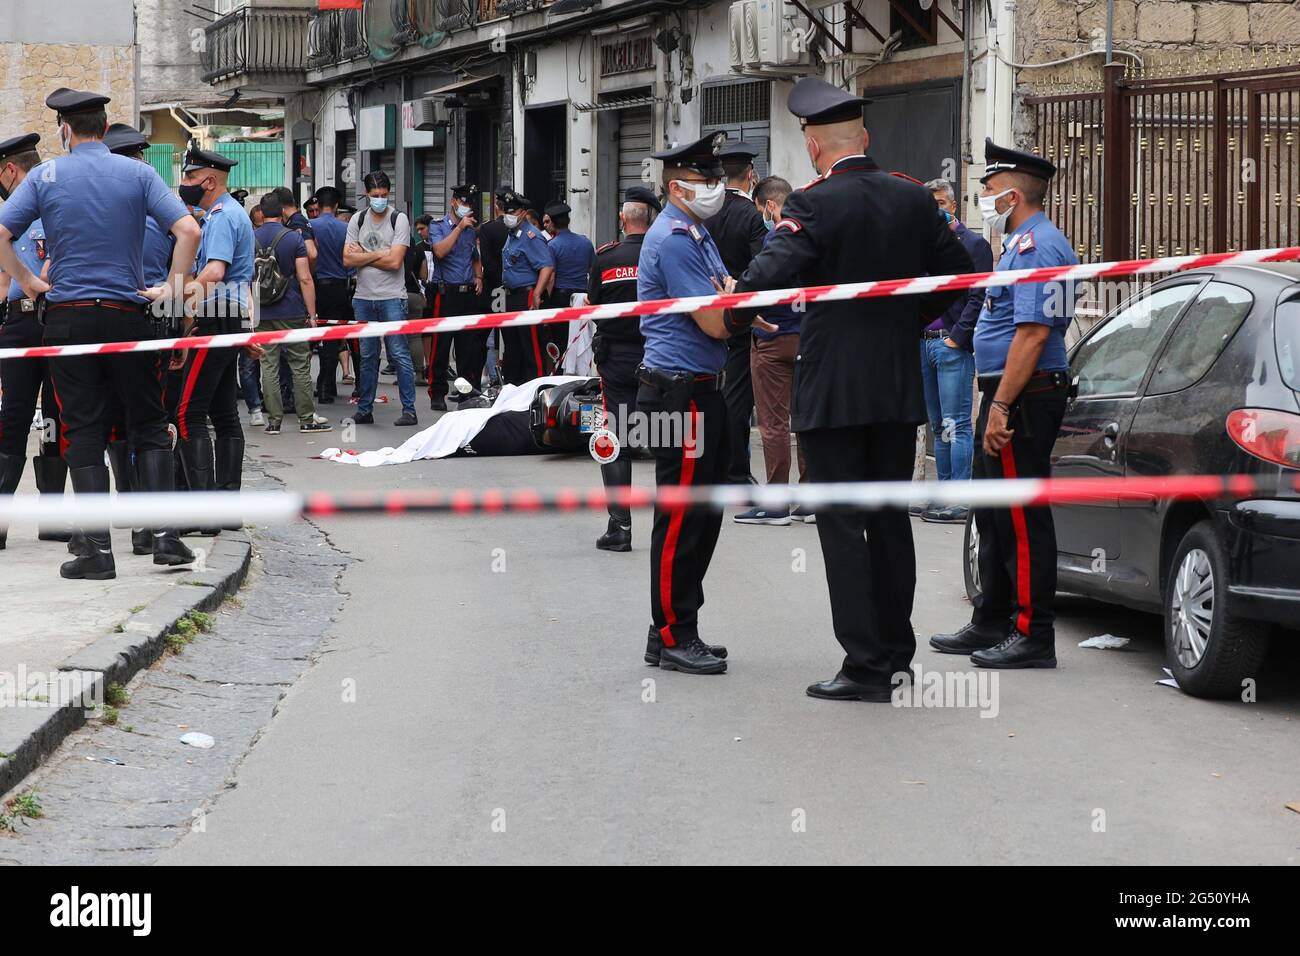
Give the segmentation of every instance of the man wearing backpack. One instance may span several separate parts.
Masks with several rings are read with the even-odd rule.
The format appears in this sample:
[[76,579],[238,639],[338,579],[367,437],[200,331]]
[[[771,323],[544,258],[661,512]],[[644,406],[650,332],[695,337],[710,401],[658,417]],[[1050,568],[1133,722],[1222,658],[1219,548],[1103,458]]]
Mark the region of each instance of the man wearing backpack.
[[[391,181],[384,171],[372,171],[365,176],[364,185],[367,192],[367,208],[355,215],[349,223],[344,250],[344,266],[357,269],[357,283],[353,303],[355,318],[361,322],[383,322],[404,321],[407,316],[407,297],[405,273],[406,252],[411,242],[411,228],[407,216],[390,208]],[[382,339],[396,368],[402,412],[394,425],[410,427],[418,423],[415,408],[415,379],[409,345],[405,336],[389,335]],[[373,406],[378,385],[380,338],[369,337],[361,339],[361,358],[358,378],[360,394],[354,420],[355,424],[373,424]]]
[[[255,230],[255,259],[254,280],[260,307],[259,332],[316,326],[316,298],[308,251],[300,233],[285,224],[286,214],[279,196],[273,191],[263,196],[260,205],[265,223]],[[262,383],[267,421],[265,432],[269,435],[279,435],[283,416],[280,376],[280,349],[285,350],[293,383],[294,402],[299,421],[299,431],[305,433],[328,432],[333,426],[315,414],[314,391],[310,371],[310,343],[266,344],[261,360]]]

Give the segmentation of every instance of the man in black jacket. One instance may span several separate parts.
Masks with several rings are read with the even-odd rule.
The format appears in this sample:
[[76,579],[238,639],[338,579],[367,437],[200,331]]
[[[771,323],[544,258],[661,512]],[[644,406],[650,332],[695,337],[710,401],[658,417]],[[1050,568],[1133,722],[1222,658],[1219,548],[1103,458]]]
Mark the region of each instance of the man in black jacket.
[[[972,263],[925,188],[884,173],[865,154],[868,138],[863,122],[864,100],[810,77],[797,82],[788,99],[791,112],[803,119],[806,149],[819,177],[788,198],[773,236],[736,286],[739,291],[970,272]],[[948,307],[958,293],[809,303],[802,323],[792,405],[792,429],[800,434],[812,482],[910,480],[917,426],[927,418],[920,371],[920,333],[924,323]],[[810,686],[806,693],[817,698],[889,701],[893,674],[907,670],[916,649],[911,614],[916,581],[914,544],[907,512],[833,510],[817,512],[817,526],[826,566],[834,630],[847,655],[836,677]]]
[[[753,202],[752,190],[756,177],[753,161],[759,151],[748,143],[725,143],[718,154],[726,176],[726,192],[723,210],[703,222],[717,245],[730,275],[741,276],[762,247],[766,238],[766,227]],[[741,484],[754,482],[750,466],[750,424],[754,401],[750,363],[751,332],[746,329],[729,338],[723,397],[726,405],[730,456],[726,474],[728,482]]]
[[[643,185],[627,188],[619,219],[623,239],[598,248],[590,273],[588,288],[588,303],[597,304],[637,301],[638,263],[643,241],[655,213],[662,211],[662,206],[652,191]],[[627,414],[635,409],[638,386],[637,369],[643,359],[644,341],[637,319],[598,319],[593,339],[593,353],[600,378],[607,419],[606,427],[617,435],[625,434]],[[631,551],[631,514],[629,508],[610,503],[608,529],[596,542],[597,549],[619,552]],[[602,479],[607,489],[629,488],[632,482],[631,449],[622,448],[613,460],[601,465]]]

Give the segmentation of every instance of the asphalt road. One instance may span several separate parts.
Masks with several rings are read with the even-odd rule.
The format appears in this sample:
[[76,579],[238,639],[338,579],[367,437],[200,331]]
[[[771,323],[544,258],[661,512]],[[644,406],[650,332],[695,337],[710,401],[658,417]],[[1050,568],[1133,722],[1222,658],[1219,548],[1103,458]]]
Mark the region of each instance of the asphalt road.
[[[1300,799],[1297,711],[1300,673],[1294,645],[1273,653],[1257,704],[1202,702],[1160,685],[1162,650],[1157,618],[1063,597],[1056,670],[1000,674],[994,707],[913,708],[811,700],[802,689],[838,667],[815,528],[725,526],[707,582],[706,637],[731,648],[729,673],[719,677],[685,676],[648,667],[640,661],[648,619],[648,514],[636,516],[632,554],[606,554],[592,546],[604,523],[601,515],[333,518],[319,522],[333,547],[344,553],[343,608],[323,636],[314,663],[293,686],[197,832],[187,833],[161,860],[172,864],[504,862],[709,863],[1293,863],[1300,859],[1300,816],[1283,805]],[[308,458],[339,438],[256,435],[249,449],[273,475],[299,490],[595,484],[597,468],[586,458],[467,459],[363,469]],[[915,523],[919,583],[913,624],[922,638],[917,663],[925,670],[965,670],[966,660],[933,654],[923,639],[968,619],[960,572],[960,529]],[[348,447],[374,448],[403,441],[391,404]],[[1078,641],[1106,632],[1133,639],[1124,651],[1080,650]],[[652,483],[651,465],[637,463],[635,481]]]

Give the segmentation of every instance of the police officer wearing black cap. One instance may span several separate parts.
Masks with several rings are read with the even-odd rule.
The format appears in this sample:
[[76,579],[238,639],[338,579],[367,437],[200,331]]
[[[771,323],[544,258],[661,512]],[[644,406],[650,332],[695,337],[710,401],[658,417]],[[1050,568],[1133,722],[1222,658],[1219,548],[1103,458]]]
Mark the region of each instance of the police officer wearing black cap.
[[[483,269],[484,291],[479,311],[505,311],[504,292],[502,288],[502,254],[509,232],[504,223],[505,212],[502,204],[505,198],[513,192],[512,187],[506,185],[500,187],[493,196],[492,218],[477,228],[480,259]],[[489,334],[489,340],[495,337],[499,346],[501,330],[491,330]]]
[[[40,451],[32,460],[38,489],[43,494],[63,495],[68,469],[60,454],[61,426],[46,359],[0,359],[0,383],[3,387],[3,402],[0,406],[0,495],[12,495],[20,482],[26,458],[27,441],[39,394],[44,421]],[[32,347],[42,345],[42,327],[38,317],[39,300],[30,297],[7,273],[0,276],[0,347]],[[0,142],[0,199],[7,200],[40,161],[37,147],[41,137],[33,132]],[[13,250],[35,276],[41,274],[49,260],[44,226],[39,218],[12,241]],[[38,535],[43,540],[66,540],[68,534],[42,528]],[[0,550],[6,546],[7,528],[0,524]]]
[[[57,113],[62,144],[71,153],[42,165],[43,174],[29,176],[0,211],[0,267],[11,274],[29,297],[46,294],[44,344],[59,345],[139,340],[151,337],[145,303],[174,294],[193,261],[200,228],[150,165],[111,154],[102,141],[107,129],[106,96],[60,88],[47,99],[47,106]],[[143,488],[152,491],[171,491],[174,477],[162,392],[162,357],[157,351],[99,356],[65,356],[52,360],[52,379],[60,401],[68,445],[66,455],[73,486],[78,493],[107,493],[109,484],[105,458],[104,414],[109,394],[115,391],[124,406],[129,440],[138,451]],[[147,214],[166,225],[177,238],[167,288],[144,289],[142,254]],[[90,552],[61,566],[63,577],[101,579],[116,577],[109,530],[102,526],[84,529]],[[10,239],[23,233],[38,217],[44,222],[51,263],[49,283],[34,274],[14,255]],[[153,563],[163,565],[187,564],[195,558],[171,530],[154,530]],[[86,231],[85,210],[95,209],[98,217],[113,228]]]
[[[481,311],[484,272],[479,250],[477,222],[472,205],[478,194],[477,186],[466,184],[452,187],[449,213],[429,225],[429,262],[422,263],[421,274],[432,301],[431,315],[436,317],[470,315]],[[431,409],[446,410],[451,348],[454,341],[456,374],[467,380],[476,395],[486,358],[487,330],[464,330],[453,333],[425,335],[425,349],[429,364],[428,377]],[[459,401],[462,396],[454,392],[452,397]]]
[[[559,308],[571,306],[573,295],[585,292],[596,251],[589,237],[570,230],[571,207],[561,200],[545,205],[545,214],[550,219],[554,232],[548,246],[556,264],[552,288],[546,300],[546,307]],[[562,354],[568,347],[568,325],[564,323],[553,323],[542,327],[544,338],[548,345],[553,344]]]
[[[619,222],[622,239],[602,246],[596,253],[590,272],[587,293],[589,304],[601,304],[637,301],[638,263],[644,239],[656,213],[663,211],[660,202],[651,190],[643,186],[632,186],[626,190],[624,203],[619,213]],[[637,370],[643,359],[644,341],[637,321],[626,319],[596,320],[593,341],[593,353],[601,383],[608,428],[621,438],[625,435],[627,414],[635,408],[638,386]],[[595,542],[598,549],[619,552],[631,551],[631,513],[626,506],[610,503],[608,529]],[[631,487],[631,448],[622,448],[614,460],[600,466],[605,487],[610,490]]]
[[[670,448],[655,442],[656,480],[659,487],[721,484],[725,481],[730,441],[721,389],[729,336],[748,329],[748,321],[770,330],[775,328],[757,318],[739,319],[721,308],[643,316],[639,323],[646,345],[639,373],[638,409],[647,415],[678,422],[683,442]],[[725,136],[719,133],[651,155],[663,163],[663,184],[668,200],[643,241],[639,262],[638,297],[640,301],[714,294],[732,290],[734,283],[704,222],[721,210],[725,198],[724,171],[718,154]],[[698,611],[703,602],[703,582],[717,541],[722,518],[717,510],[655,508],[651,547],[651,616],[645,661],[690,674],[719,674],[726,671],[726,649],[704,644],[699,635]]]
[[[184,158],[180,196],[187,204],[205,210],[195,276],[187,286],[187,298],[195,304],[193,314],[186,317],[186,334],[214,335],[237,332],[248,324],[252,309],[255,239],[248,213],[227,191],[228,173],[238,162],[215,152],[191,149]],[[237,405],[237,349],[197,349],[173,358],[173,367],[183,367],[183,383],[177,411],[178,442],[190,490],[240,490],[245,441]],[[248,353],[261,355],[260,346],[249,346]],[[216,441],[207,429],[210,418]]]
[[[705,221],[705,225],[717,243],[724,262],[733,278],[741,276],[764,244],[766,229],[752,199],[752,190],[757,178],[753,162],[760,150],[745,142],[726,142],[719,152],[726,178],[726,197],[721,212]],[[727,480],[734,483],[748,483],[753,481],[750,465],[750,425],[754,402],[750,362],[751,333],[746,331],[729,338],[725,382],[723,392],[728,411],[728,426],[730,434],[730,457],[727,470]]]
[[[801,79],[789,95],[789,110],[803,121],[806,149],[819,177],[788,197],[772,237],[737,285],[742,291],[969,272],[972,263],[925,188],[882,171],[865,154],[868,136],[863,124],[863,100],[816,78]],[[791,418],[805,453],[810,478],[814,483],[911,479],[916,427],[926,419],[919,349],[922,324],[940,314],[960,293],[808,303],[801,327],[800,353],[796,358]],[[907,511],[817,510],[817,527],[825,561],[835,634],[847,654],[837,676],[807,688],[810,697],[889,701],[893,675],[908,669],[916,648],[910,619],[916,582],[915,553]]]
[[[509,233],[502,255],[503,269],[502,275],[506,311],[522,311],[540,308],[543,294],[554,274],[554,259],[540,229],[529,222],[525,215],[530,206],[527,198],[512,192],[503,201],[504,221]],[[539,325],[503,328],[502,336],[505,352],[502,365],[503,378],[508,383],[521,384],[546,374],[547,364]]]
[[[1044,478],[1050,476],[1050,458],[1068,400],[1070,384],[1065,334],[1074,315],[1075,297],[1071,282],[990,287],[973,336],[978,386],[983,397],[975,428],[976,451],[972,471],[975,478]],[[1057,548],[1051,508],[976,508],[973,515],[979,534],[980,595],[975,599],[971,622],[955,633],[934,635],[929,644],[942,653],[968,654],[977,666],[1004,668],[1055,668],[1054,617]],[[986,168],[979,202],[989,232],[1002,235],[1003,252],[995,271],[1075,265],[1079,262],[1068,240],[1045,216],[1044,205],[1055,166],[1042,157],[986,142]]]

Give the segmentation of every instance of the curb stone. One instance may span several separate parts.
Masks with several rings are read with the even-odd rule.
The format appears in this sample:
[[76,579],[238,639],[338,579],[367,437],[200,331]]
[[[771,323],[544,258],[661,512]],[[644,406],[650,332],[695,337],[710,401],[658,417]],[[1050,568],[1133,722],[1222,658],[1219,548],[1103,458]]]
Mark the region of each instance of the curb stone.
[[[182,579],[174,587],[126,619],[120,631],[110,632],[59,664],[60,673],[79,672],[88,685],[95,685],[99,700],[108,684],[125,683],[164,654],[166,636],[181,618],[193,611],[212,611],[219,607],[226,596],[236,593],[244,580],[251,564],[252,544],[248,532],[240,530],[201,540],[206,552],[203,571],[172,572]],[[66,737],[86,723],[86,710],[73,702],[58,708],[20,708],[18,724],[0,734],[0,796],[21,783]]]

